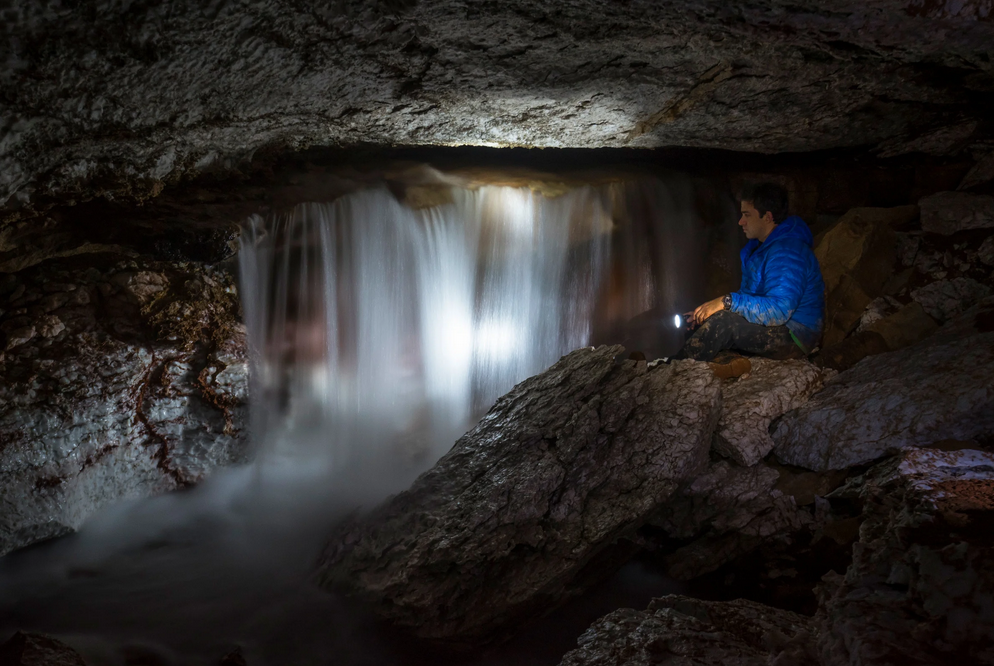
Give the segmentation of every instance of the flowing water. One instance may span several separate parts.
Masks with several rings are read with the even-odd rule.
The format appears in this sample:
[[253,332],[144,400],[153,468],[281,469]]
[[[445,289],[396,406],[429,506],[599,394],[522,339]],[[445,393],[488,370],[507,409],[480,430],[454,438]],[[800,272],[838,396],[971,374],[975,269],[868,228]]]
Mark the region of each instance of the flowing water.
[[[402,489],[446,451],[500,395],[577,347],[622,336],[618,324],[651,307],[666,316],[694,305],[704,292],[704,255],[715,239],[705,236],[698,190],[688,180],[641,178],[575,187],[554,197],[512,186],[444,187],[441,206],[410,208],[386,187],[371,187],[326,203],[305,204],[271,218],[253,217],[245,222],[240,255],[241,293],[251,350],[251,427],[257,462],[244,468],[221,471],[195,490],[112,507],[93,518],[78,534],[0,559],[0,640],[18,627],[58,634],[80,649],[92,664],[213,664],[234,645],[242,645],[249,664],[398,664],[411,662],[379,644],[371,624],[343,601],[311,586],[308,576],[323,535],[340,515]],[[660,349],[673,354],[682,338],[679,331],[665,332],[650,318]],[[515,656],[482,659],[479,663],[546,663],[525,658],[525,647]]]

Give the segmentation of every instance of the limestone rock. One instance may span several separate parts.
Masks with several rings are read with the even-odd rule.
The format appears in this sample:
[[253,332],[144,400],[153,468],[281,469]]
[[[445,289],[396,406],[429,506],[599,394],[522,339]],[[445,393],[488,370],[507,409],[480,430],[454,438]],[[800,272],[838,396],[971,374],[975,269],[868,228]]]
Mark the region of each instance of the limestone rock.
[[793,499],[775,488],[779,477],[778,471],[764,464],[744,467],[722,460],[712,464],[686,487],[657,509],[648,522],[666,532],[670,538],[691,542],[666,557],[667,574],[679,580],[688,580],[712,571],[735,558],[752,550],[766,539],[795,533],[810,521],[810,516],[798,509]]
[[[10,311],[0,326],[23,319],[33,322],[41,334],[24,341],[8,334],[7,351],[0,363],[0,553],[76,529],[92,512],[117,500],[142,497],[195,483],[215,468],[244,458],[247,384],[244,329],[239,322],[232,278],[222,271],[194,264],[159,262],[129,263],[86,269],[48,267],[17,276],[18,287],[6,297]],[[214,288],[194,294],[185,285],[193,279],[211,281]]]
[[861,361],[868,356],[884,353],[890,350],[886,341],[878,332],[871,330],[863,330],[853,334],[833,346],[823,349],[815,358],[815,362],[820,366],[840,372],[847,370]]
[[947,235],[966,230],[988,228],[994,228],[994,196],[970,194],[963,192],[942,192],[920,199],[922,229],[926,232]]
[[46,635],[18,631],[0,647],[0,663],[4,666],[86,666],[85,662],[77,652],[61,641]]
[[912,347],[871,357],[826,382],[825,388],[804,405],[784,415],[775,425],[772,433],[776,457],[782,462],[817,471],[840,469],[869,462],[886,454],[907,448],[925,446],[943,439],[969,439],[975,436],[994,433],[994,393],[991,389],[994,375],[994,303],[985,302],[942,327],[933,335]]
[[978,250],[978,259],[984,264],[988,266],[994,266],[994,235],[986,239],[981,245]]
[[[349,0],[316,7],[266,0],[243,3],[170,0],[165,4],[117,3],[40,5],[32,0],[15,0],[6,6],[2,26],[9,50],[0,83],[6,94],[0,112],[5,144],[0,159],[0,204],[22,205],[52,195],[84,198],[105,193],[116,198],[147,199],[185,176],[234,170],[257,152],[293,150],[312,145],[482,145],[552,147],[629,147],[696,146],[774,153],[876,145],[895,155],[905,151],[956,152],[967,136],[982,140],[990,114],[983,74],[994,28],[974,11],[945,11],[946,4],[842,0],[829,12],[815,0],[781,3],[763,0],[742,7],[714,1],[609,5],[570,0],[538,5],[522,0],[471,6],[451,0],[411,2]],[[953,103],[958,111],[952,118],[943,110]]]
[[343,588],[368,601],[379,616],[421,638],[452,644],[476,644],[569,596],[576,575],[611,542],[642,525],[652,510],[703,469],[720,408],[721,388],[706,364],[687,360],[651,366],[643,362],[612,363],[621,346],[577,350],[499,399],[486,417],[412,487],[370,513],[335,529],[319,565],[319,579],[324,586]]
[[859,501],[864,507],[860,538],[845,576],[827,577],[817,618],[822,664],[924,664],[955,663],[967,654],[969,663],[994,664],[994,581],[989,573],[994,569],[994,551],[991,547],[990,526],[994,513],[994,455],[987,451],[921,449],[904,452],[857,477],[829,495],[830,500]]
[[622,609],[609,614],[595,622],[578,640],[578,648],[565,655],[559,666],[652,666],[658,664],[677,666],[765,666],[772,663],[781,666],[801,666],[813,663],[815,655],[810,642],[813,625],[811,618],[743,599],[725,602],[705,601],[674,595],[653,599],[645,611]]
[[959,277],[951,279],[936,281],[918,289],[912,290],[911,295],[915,302],[919,303],[925,312],[934,319],[940,322],[944,322],[974,305],[991,294],[991,288],[970,278]]
[[778,361],[754,357],[751,372],[737,381],[724,384],[722,388],[724,409],[717,428],[712,447],[716,452],[745,466],[755,465],[773,449],[774,444],[769,435],[769,425],[774,419],[806,402],[811,395],[822,388],[825,370],[803,360]]
[[898,350],[916,343],[926,338],[938,328],[938,324],[928,315],[919,303],[913,301],[890,314],[869,324],[866,330],[879,334],[883,339],[889,350]]
[[814,250],[821,268],[826,287],[826,318],[822,346],[829,347],[841,341],[856,325],[869,302],[880,295],[885,284],[892,273],[896,255],[897,237],[892,227],[911,215],[915,207],[901,207],[892,209],[870,208],[856,208],[845,214],[821,239]]

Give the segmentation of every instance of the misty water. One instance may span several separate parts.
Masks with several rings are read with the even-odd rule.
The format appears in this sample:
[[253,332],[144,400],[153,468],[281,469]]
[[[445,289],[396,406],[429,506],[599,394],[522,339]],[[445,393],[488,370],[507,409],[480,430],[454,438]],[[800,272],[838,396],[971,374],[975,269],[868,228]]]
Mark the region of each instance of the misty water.
[[[708,193],[687,179],[642,177],[571,187],[551,197],[523,186],[433,184],[443,194],[440,205],[413,207],[386,186],[370,186],[327,203],[304,204],[267,218],[255,215],[244,223],[239,257],[241,298],[250,343],[252,464],[220,471],[195,489],[106,508],[70,537],[34,546],[0,559],[0,641],[19,628],[57,635],[80,651],[89,664],[213,664],[238,645],[249,665],[440,663],[388,638],[359,608],[311,584],[310,573],[331,526],[344,515],[400,491],[441,456],[506,391],[576,347],[623,338],[622,323],[651,308],[664,319],[695,304],[704,290],[703,256],[716,244],[701,216],[732,216],[721,201],[700,202]],[[509,646],[457,661],[475,664],[556,664],[591,620],[622,605],[644,606],[650,597],[674,590],[670,582],[630,565],[590,596],[520,634]],[[675,353],[683,335],[649,319],[660,353]]]

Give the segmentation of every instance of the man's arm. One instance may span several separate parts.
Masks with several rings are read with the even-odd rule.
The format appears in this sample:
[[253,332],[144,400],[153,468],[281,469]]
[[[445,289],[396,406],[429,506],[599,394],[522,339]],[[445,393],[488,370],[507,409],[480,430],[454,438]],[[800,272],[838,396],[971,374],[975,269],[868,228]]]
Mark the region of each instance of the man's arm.
[[785,324],[797,309],[804,291],[806,275],[807,258],[801,250],[788,247],[778,248],[767,260],[764,273],[764,284],[766,293],[762,295],[753,295],[736,292],[731,294],[731,311],[741,315],[749,322],[767,326],[775,326]]

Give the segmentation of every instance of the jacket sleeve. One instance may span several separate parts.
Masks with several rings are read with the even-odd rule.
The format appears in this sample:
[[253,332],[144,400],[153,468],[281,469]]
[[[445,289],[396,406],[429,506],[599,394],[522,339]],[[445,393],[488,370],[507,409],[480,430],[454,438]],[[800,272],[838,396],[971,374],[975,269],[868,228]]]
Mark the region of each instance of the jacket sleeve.
[[737,292],[731,294],[731,310],[752,323],[768,326],[783,325],[789,320],[797,308],[803,295],[806,269],[806,258],[800,249],[784,244],[768,256],[761,269],[763,273],[762,278],[758,283],[763,285],[764,294],[752,294]]

